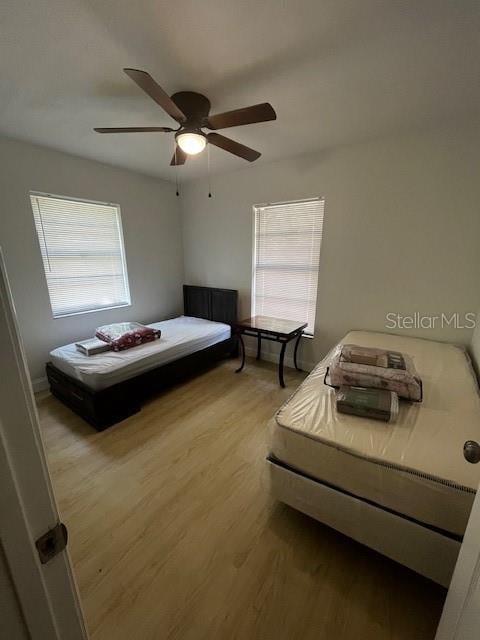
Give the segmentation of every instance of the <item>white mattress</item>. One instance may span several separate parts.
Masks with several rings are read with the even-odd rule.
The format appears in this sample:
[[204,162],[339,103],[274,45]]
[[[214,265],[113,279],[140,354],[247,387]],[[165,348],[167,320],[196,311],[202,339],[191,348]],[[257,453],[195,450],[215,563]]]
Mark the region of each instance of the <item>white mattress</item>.
[[77,350],[74,343],[57,348],[50,353],[51,361],[59,370],[96,390],[103,389],[208,347],[231,337],[231,329],[229,325],[193,317],[182,316],[177,318],[147,325],[161,330],[162,334],[158,340],[120,352],[110,351],[91,356],[84,355]]
[[270,449],[272,456],[304,474],[421,522],[458,535],[463,535],[480,478],[480,466],[467,463],[463,456],[463,444],[468,439],[480,440],[480,399],[477,383],[467,355],[463,349],[453,345],[424,340],[378,333],[352,331],[341,342],[391,349],[409,353],[423,382],[424,400],[420,405],[401,401],[398,421],[393,425],[364,418],[336,413],[334,391],[322,382],[333,352],[315,368],[299,388],[277,413],[273,422]]

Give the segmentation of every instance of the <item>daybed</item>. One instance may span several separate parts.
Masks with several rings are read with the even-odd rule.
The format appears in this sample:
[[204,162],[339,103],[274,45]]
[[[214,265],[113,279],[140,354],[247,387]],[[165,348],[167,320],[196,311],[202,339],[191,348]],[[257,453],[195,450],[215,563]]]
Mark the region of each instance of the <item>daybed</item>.
[[54,350],[50,353],[51,361],[46,366],[51,393],[98,430],[102,430],[139,411],[143,400],[155,391],[184,379],[220,359],[230,355],[236,350],[236,342],[231,330],[237,319],[237,291],[185,285],[183,289],[184,295],[184,316],[150,325],[163,331],[160,339],[120,352],[109,351],[92,356],[83,355],[76,350],[75,343]]
[[480,477],[480,465],[469,465],[462,456],[465,440],[480,440],[480,399],[476,378],[465,350],[454,345],[372,332],[352,331],[341,342],[388,349],[409,353],[423,382],[424,398],[422,403],[402,402],[397,422],[393,424],[337,413],[334,390],[324,384],[324,376],[335,349],[318,365],[277,413],[271,425],[270,454],[268,458],[272,492],[280,500],[445,586],[449,583]]

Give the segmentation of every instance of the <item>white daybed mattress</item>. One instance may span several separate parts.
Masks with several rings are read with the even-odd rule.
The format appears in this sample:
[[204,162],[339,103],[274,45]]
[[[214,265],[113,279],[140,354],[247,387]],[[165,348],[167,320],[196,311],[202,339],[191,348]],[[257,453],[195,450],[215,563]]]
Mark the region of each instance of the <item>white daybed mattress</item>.
[[182,316],[177,318],[147,325],[161,330],[162,334],[158,340],[120,352],[110,351],[92,356],[85,356],[77,350],[74,343],[54,349],[50,354],[51,360],[55,367],[71,377],[79,380],[95,390],[103,389],[208,347],[225,340],[231,336],[231,327],[226,324],[194,317]]
[[456,535],[463,535],[480,478],[480,465],[467,464],[463,456],[463,444],[468,439],[480,440],[480,399],[477,383],[467,355],[464,350],[454,345],[372,332],[351,331],[341,342],[390,349],[409,353],[419,374],[423,378],[424,400],[420,405],[401,401],[398,421],[393,425],[364,418],[336,413],[334,390],[324,385],[324,375],[333,353],[329,354],[312,372],[294,394],[278,411],[272,424],[270,453],[272,457],[303,474],[387,509]]

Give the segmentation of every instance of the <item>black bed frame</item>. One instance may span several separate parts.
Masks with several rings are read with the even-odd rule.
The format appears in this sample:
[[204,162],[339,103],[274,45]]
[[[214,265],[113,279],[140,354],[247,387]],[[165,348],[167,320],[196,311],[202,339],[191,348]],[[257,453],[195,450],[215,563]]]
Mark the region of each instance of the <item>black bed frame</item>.
[[142,402],[155,393],[162,389],[179,382],[210,366],[217,361],[235,354],[237,350],[237,342],[233,333],[233,329],[237,319],[237,306],[238,292],[234,290],[184,285],[183,290],[185,315],[226,323],[232,325],[232,337],[228,339],[125,381],[102,390],[95,391],[80,381],[73,378],[60,371],[50,362],[45,366],[52,394],[99,431],[103,430],[140,411]]

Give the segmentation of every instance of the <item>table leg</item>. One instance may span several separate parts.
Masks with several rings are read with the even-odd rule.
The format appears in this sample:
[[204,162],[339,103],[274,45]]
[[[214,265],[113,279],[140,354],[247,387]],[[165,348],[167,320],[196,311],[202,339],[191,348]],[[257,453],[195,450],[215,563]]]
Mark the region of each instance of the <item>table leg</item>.
[[282,344],[279,361],[279,380],[280,386],[284,388],[285,386],[283,372],[284,374],[284,358],[287,342],[283,342]]
[[297,353],[301,338],[303,334],[303,332],[300,332],[297,338],[294,350],[294,364],[295,368],[299,371],[301,371],[301,368],[298,366],[297,361]]
[[241,334],[239,333],[238,332],[237,337],[239,341],[241,349],[241,363],[240,367],[234,372],[237,373],[241,372],[244,367],[245,363],[245,347],[243,339]]
[[260,360],[261,354],[261,335],[259,332],[257,339],[257,352],[256,359],[259,360]]

